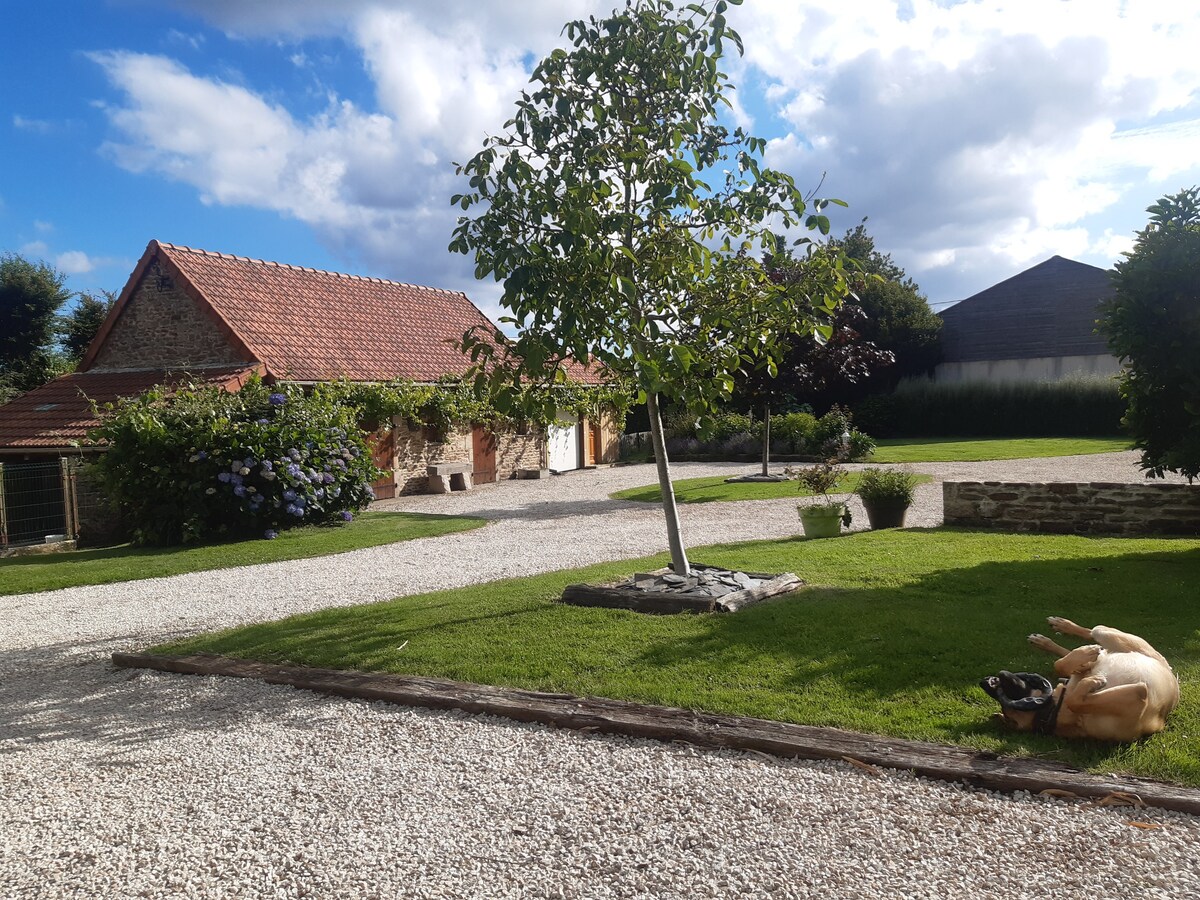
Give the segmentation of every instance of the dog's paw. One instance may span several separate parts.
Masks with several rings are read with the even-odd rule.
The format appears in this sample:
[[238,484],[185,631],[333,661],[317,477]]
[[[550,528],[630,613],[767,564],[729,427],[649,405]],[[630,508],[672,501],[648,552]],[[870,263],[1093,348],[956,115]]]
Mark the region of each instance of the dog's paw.
[[1047,622],[1054,631],[1061,634],[1069,634],[1074,624],[1069,620],[1062,617],[1054,616],[1047,617]]
[[1050,652],[1056,652],[1056,647],[1054,641],[1039,633],[1034,633],[1029,635],[1027,639],[1030,644],[1040,649]]

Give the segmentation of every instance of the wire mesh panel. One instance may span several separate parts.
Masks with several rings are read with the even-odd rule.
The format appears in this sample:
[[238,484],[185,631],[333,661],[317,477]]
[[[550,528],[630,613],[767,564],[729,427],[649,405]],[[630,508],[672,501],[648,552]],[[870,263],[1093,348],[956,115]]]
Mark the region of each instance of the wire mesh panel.
[[48,535],[61,534],[69,536],[68,519],[65,500],[63,471],[59,459],[41,462],[4,463],[0,468],[0,504],[4,508],[0,520],[0,546],[43,542]]

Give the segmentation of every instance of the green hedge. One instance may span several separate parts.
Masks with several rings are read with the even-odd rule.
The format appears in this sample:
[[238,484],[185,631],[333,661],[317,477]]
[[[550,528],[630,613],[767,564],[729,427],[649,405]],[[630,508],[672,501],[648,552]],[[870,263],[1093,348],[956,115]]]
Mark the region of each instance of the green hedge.
[[1115,379],[1094,377],[1069,379],[1058,382],[1004,383],[981,382],[939,383],[925,380],[902,383],[893,394],[869,397],[855,407],[855,420],[860,428],[879,437],[930,437],[941,436],[996,437],[1075,436],[1112,436],[1123,432],[1121,421],[1125,408]]

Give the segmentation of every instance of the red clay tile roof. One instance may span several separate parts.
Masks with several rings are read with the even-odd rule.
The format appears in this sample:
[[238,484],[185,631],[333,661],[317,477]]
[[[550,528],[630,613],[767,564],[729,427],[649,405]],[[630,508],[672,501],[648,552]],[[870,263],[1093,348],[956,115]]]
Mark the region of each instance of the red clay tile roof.
[[97,373],[79,372],[62,376],[19,397],[0,407],[0,449],[46,448],[63,449],[86,443],[86,434],[99,423],[90,407],[89,398],[101,404],[137,395],[157,385],[178,383],[187,380],[216,384],[232,389],[240,387],[251,373],[257,370],[254,366],[231,366],[198,370],[193,373],[150,370]]
[[470,363],[451,343],[476,324],[492,334],[494,326],[465,294],[383,280],[336,273],[152,242],[178,271],[186,285],[207,302],[273,376],[283,380],[318,381],[345,378],[353,380],[385,380],[400,378],[429,382],[446,375],[461,375]]

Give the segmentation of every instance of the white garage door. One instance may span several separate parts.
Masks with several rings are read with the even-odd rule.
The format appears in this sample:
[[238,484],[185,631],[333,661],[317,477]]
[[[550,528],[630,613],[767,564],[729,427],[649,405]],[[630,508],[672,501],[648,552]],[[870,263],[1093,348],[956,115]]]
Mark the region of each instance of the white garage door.
[[557,422],[548,427],[548,468],[553,471],[568,471],[580,468],[579,439],[579,429],[577,420],[560,415]]

